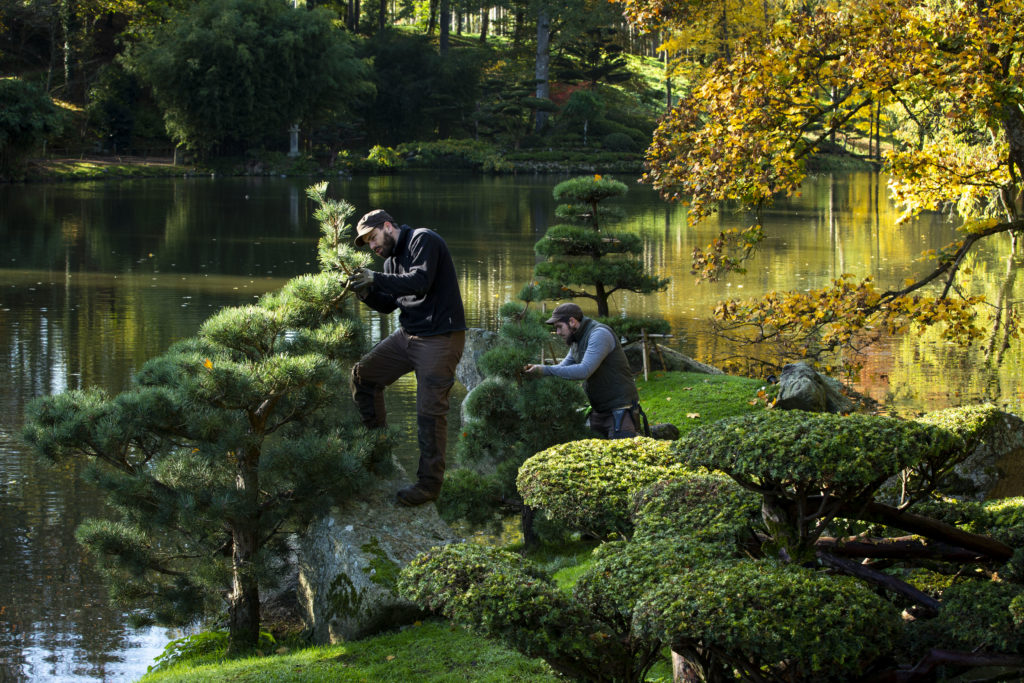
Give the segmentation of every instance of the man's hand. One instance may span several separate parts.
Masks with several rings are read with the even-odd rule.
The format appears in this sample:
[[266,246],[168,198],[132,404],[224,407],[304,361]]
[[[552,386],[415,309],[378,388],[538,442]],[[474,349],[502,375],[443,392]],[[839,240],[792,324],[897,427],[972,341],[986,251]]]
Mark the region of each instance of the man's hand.
[[544,372],[543,369],[544,365],[534,364],[528,364],[523,367],[524,374],[539,376],[543,376]]
[[374,280],[375,272],[366,268],[360,268],[353,273],[349,280],[349,283],[352,288],[357,291],[363,290],[373,284]]

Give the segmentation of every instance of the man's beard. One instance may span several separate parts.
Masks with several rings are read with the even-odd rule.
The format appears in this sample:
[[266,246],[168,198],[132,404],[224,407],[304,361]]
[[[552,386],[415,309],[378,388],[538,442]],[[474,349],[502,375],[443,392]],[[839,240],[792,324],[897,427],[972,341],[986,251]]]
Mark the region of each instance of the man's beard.
[[380,257],[386,259],[393,253],[396,243],[395,237],[388,233],[384,233],[381,238],[381,248]]

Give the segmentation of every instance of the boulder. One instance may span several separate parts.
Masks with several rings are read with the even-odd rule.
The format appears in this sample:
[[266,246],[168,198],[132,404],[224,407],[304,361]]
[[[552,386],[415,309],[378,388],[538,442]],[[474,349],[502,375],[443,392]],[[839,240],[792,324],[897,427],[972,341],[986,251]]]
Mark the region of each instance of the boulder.
[[997,478],[993,486],[984,493],[987,498],[999,498],[1019,495],[1024,489],[1024,420],[1012,413],[1004,413],[999,427],[995,429],[987,442],[980,444],[969,459],[960,465],[958,470],[976,467],[987,468],[988,463],[993,463]]
[[949,429],[963,436],[967,450],[967,457],[955,466],[943,483],[941,491],[958,497],[979,500],[1017,495],[1024,489],[1024,420],[1014,414],[998,410],[993,404],[965,406],[940,410],[925,414],[917,419],[923,422]]
[[655,439],[674,441],[680,439],[680,431],[673,423],[657,423],[650,425],[651,437]]
[[[724,374],[722,370],[700,362],[688,357],[681,353],[659,344],[648,344],[648,371],[678,371],[708,374]],[[623,349],[634,373],[639,373],[643,371],[643,342],[637,341],[625,345]]]
[[498,333],[480,328],[469,328],[466,333],[465,345],[462,357],[456,369],[455,378],[466,388],[467,392],[471,391],[484,379],[478,367],[478,361],[481,355],[495,346],[499,337]]
[[453,531],[439,518],[435,505],[429,504],[410,508],[395,503],[395,493],[408,482],[403,478],[379,481],[361,496],[332,511],[329,515],[311,524],[298,544],[298,600],[303,621],[315,644],[335,643],[357,639],[422,618],[423,614],[414,604],[399,597],[394,591],[399,571],[417,555],[430,548],[458,540]]
[[801,410],[812,412],[826,412],[842,414],[853,412],[854,403],[841,393],[841,384],[836,380],[822,376],[806,363],[791,363],[783,367],[779,381],[779,393],[775,405],[776,409]]

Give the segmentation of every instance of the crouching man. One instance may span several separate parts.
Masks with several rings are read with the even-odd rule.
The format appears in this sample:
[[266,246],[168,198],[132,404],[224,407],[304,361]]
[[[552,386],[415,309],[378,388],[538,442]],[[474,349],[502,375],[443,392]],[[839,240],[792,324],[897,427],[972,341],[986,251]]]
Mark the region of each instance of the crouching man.
[[556,307],[546,323],[554,325],[555,332],[569,347],[569,352],[557,366],[527,364],[524,369],[526,373],[536,375],[549,375],[569,380],[581,380],[592,409],[589,418],[589,426],[601,439],[628,438],[637,436],[640,410],[638,393],[630,366],[616,334],[607,326],[585,316],[578,304],[564,303]]

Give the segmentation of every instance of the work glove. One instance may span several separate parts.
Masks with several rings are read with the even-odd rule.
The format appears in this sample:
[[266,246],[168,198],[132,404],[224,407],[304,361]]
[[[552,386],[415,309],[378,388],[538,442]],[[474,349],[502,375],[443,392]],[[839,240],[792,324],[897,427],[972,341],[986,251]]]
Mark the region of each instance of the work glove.
[[354,272],[349,281],[349,283],[355,291],[363,290],[371,285],[374,280],[375,272],[366,268],[361,268]]

